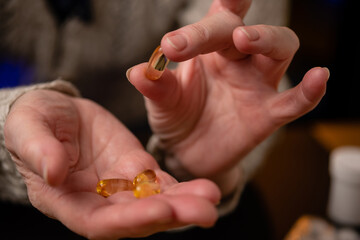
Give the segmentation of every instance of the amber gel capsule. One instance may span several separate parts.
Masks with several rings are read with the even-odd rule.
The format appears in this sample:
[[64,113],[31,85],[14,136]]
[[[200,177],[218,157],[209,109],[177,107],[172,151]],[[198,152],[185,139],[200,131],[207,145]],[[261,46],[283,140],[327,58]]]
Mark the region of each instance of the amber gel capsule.
[[104,180],[100,180],[97,184],[97,188],[96,186],[97,193],[103,196],[104,197],[108,197],[113,194],[120,191],[129,191],[134,190],[134,186],[132,182],[128,180],[122,179],[106,179]]
[[133,191],[135,197],[138,198],[143,198],[160,193],[160,186],[158,183],[154,182],[141,182],[136,185],[134,190]]
[[147,182],[156,182],[156,175],[154,171],[149,169],[147,169],[136,176],[133,181],[133,185],[135,186],[140,183]]
[[160,46],[156,48],[151,57],[148,63],[148,66],[145,73],[146,77],[151,80],[157,80],[161,77],[169,62],[169,61],[165,55],[164,54]]
[[133,191],[134,196],[138,198],[142,198],[150,196],[156,194],[160,193],[160,186],[158,182],[157,183],[157,178],[155,173],[152,169],[147,169],[137,175],[133,180],[133,182],[125,179],[108,179],[100,180],[97,184],[96,190],[98,194],[102,195],[104,197],[108,197],[113,194],[117,192],[124,191]]
[[160,186],[157,180],[155,172],[152,170],[148,169],[140,173],[134,178],[133,182],[134,188],[133,192],[135,197],[140,198],[142,198],[146,197],[160,193]]

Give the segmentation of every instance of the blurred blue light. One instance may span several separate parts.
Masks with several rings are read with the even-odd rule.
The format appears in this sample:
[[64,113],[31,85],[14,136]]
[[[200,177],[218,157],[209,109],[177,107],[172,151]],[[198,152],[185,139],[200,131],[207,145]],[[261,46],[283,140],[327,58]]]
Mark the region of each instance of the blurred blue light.
[[9,87],[14,87],[16,86],[29,84],[31,83],[34,76],[34,74],[33,70],[24,64],[23,63],[9,60],[2,60],[2,62],[0,58],[0,88]]

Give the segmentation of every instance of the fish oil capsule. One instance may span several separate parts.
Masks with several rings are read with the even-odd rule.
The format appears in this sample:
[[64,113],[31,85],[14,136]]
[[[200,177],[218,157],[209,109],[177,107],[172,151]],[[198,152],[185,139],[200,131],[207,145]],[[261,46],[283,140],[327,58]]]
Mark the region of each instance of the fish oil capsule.
[[133,191],[135,197],[138,198],[143,198],[148,197],[152,195],[159,194],[160,192],[160,186],[158,183],[154,182],[140,182],[142,183],[138,183]]
[[156,175],[154,171],[150,169],[147,169],[136,176],[133,181],[133,185],[135,186],[140,183],[145,182],[156,182]]
[[165,56],[160,46],[156,48],[151,57],[148,63],[148,66],[145,73],[146,77],[151,80],[155,80],[159,79],[162,75],[165,69],[169,62],[168,58]]
[[128,180],[122,179],[106,179],[98,182],[97,185],[96,189],[97,193],[103,196],[104,197],[108,197],[113,194],[120,191],[125,191],[134,190],[134,186],[132,182]]

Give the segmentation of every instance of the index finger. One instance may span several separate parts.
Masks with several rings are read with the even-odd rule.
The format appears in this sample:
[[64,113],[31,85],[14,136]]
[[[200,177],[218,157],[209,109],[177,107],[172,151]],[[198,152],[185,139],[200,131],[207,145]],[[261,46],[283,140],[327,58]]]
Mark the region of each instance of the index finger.
[[233,31],[236,27],[243,25],[241,18],[229,10],[225,10],[206,17],[197,23],[191,24],[169,33],[164,36],[161,42],[161,46],[166,56],[171,60],[177,62],[188,60],[200,54],[204,54],[229,48],[233,45],[232,37]]
[[300,44],[297,35],[290,28],[286,27],[279,26],[261,25],[253,25],[251,26],[243,26],[235,29],[234,34],[234,43],[237,49],[241,52],[249,54],[261,54],[275,60],[288,60],[292,58],[298,49]]

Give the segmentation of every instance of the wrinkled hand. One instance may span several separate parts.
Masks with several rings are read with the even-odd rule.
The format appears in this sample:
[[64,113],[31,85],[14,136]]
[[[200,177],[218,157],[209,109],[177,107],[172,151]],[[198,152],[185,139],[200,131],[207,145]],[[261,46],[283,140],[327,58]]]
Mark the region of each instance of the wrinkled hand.
[[283,92],[277,92],[278,85],[299,46],[299,41],[295,33],[286,27],[268,26],[264,25],[244,26],[242,20],[249,6],[249,0],[215,0],[207,16],[199,22],[166,34],[162,39],[161,46],[166,56],[171,60],[181,62],[175,70],[166,70],[158,81],[149,81],[144,75],[146,63],[133,67],[128,75],[130,81],[146,98],[149,120],[153,130],[160,138],[166,149],[180,160],[183,166],[194,175],[211,178],[220,173],[228,174],[236,163],[259,143],[281,126],[301,116],[315,107],[324,94],[329,73],[327,69],[318,67],[308,71],[298,86]]
[[[218,188],[211,182],[207,180],[198,180],[189,182],[179,183],[166,173],[160,170],[154,159],[146,153],[136,138],[114,117],[108,112],[93,102],[84,99],[70,97],[58,92],[47,90],[36,90],[25,94],[18,99],[12,107],[7,119],[4,130],[7,149],[12,153],[18,169],[24,178],[31,203],[46,215],[58,219],[69,228],[77,233],[92,239],[116,239],[122,237],[132,237],[148,235],[161,230],[192,224],[203,226],[211,226],[218,216],[214,205],[219,201],[220,195]],[[156,172],[163,193],[142,199],[136,199],[130,191],[119,192],[105,199],[97,194],[95,188],[99,179],[114,178],[132,179],[144,169],[152,169]]]

